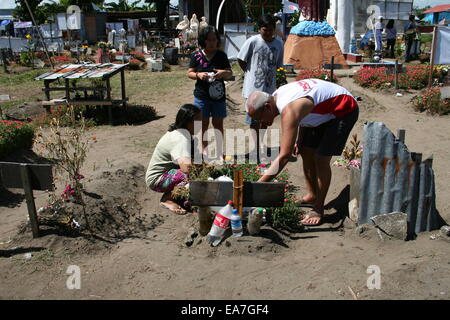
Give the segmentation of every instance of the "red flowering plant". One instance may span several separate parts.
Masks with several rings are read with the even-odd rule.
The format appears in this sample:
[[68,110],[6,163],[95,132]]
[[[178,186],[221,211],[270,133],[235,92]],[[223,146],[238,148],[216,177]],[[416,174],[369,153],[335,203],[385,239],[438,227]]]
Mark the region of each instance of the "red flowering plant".
[[[395,74],[388,72],[389,67],[380,67],[376,68],[368,67],[363,67],[356,72],[353,78],[355,82],[363,87],[372,88],[388,88],[394,86]],[[398,74],[398,88],[411,90],[412,89],[422,89],[428,84],[428,80],[430,67],[425,65],[417,65],[415,66],[408,66],[405,68],[405,72]],[[435,78],[439,76],[438,70],[434,67],[432,77]]]
[[135,50],[136,51],[132,51],[131,50],[130,55],[132,55],[134,59],[141,60],[139,61],[145,62],[145,57],[143,53],[139,51]]
[[330,71],[323,69],[313,69],[311,70],[300,70],[297,74],[296,81],[300,80],[314,78],[329,81],[336,83],[338,80],[337,76],[334,73],[333,78],[332,80],[331,77],[331,71]]
[[436,87],[426,90],[412,99],[412,102],[415,110],[421,112],[427,112],[431,114],[445,115],[450,114],[450,99],[442,99],[440,89]]
[[34,126],[29,123],[18,121],[0,120],[0,159],[4,157],[8,154],[16,150],[21,149],[29,149],[32,147],[34,139]]
[[393,75],[388,75],[386,72],[388,68],[386,67],[373,68],[369,67],[363,67],[356,72],[353,78],[355,82],[363,87],[380,88],[382,84],[391,83],[394,79]]
[[130,59],[128,66],[129,69],[132,70],[140,70],[142,65],[144,64],[143,62],[137,59]]
[[60,55],[56,56],[50,58],[53,59],[53,62],[58,65],[59,64],[68,64],[73,63],[77,60],[76,59],[63,55]]

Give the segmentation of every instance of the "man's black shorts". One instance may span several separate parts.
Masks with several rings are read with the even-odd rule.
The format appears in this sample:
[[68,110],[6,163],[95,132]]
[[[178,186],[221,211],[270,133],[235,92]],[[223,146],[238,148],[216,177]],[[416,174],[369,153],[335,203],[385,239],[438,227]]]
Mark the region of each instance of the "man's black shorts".
[[358,119],[359,113],[359,108],[356,108],[354,111],[340,118],[336,118],[324,123],[317,127],[305,127],[301,128],[301,142],[300,147],[307,147],[315,149],[317,154],[321,156],[334,156],[341,155],[349,135],[354,125]]

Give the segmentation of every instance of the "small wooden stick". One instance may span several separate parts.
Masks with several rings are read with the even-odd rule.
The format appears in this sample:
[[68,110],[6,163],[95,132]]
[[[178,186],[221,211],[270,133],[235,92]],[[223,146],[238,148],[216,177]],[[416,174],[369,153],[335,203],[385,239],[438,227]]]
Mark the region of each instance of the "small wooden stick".
[[233,173],[234,177],[233,192],[233,200],[235,207],[238,211],[242,219],[243,215],[243,174],[242,170],[235,170]]
[[348,286],[348,288],[350,292],[354,299],[354,300],[358,300],[357,296],[356,295],[350,286]]

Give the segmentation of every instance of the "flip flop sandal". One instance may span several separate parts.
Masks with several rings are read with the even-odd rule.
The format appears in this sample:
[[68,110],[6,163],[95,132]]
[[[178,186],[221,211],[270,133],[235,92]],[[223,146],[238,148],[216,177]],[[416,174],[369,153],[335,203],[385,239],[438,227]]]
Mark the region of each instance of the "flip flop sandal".
[[[165,209],[170,211],[178,215],[184,215],[188,212],[180,206],[172,206],[161,203],[160,202],[160,206]],[[174,210],[184,210],[184,212],[176,211]]]

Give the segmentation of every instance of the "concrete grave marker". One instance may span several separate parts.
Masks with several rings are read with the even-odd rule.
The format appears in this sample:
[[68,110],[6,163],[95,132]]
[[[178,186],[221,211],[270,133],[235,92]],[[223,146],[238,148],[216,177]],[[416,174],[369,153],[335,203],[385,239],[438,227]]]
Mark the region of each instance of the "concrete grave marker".
[[446,86],[448,87],[444,87],[440,88],[441,96],[442,99],[445,99],[450,98],[450,86]]
[[5,101],[10,101],[10,96],[6,94],[4,95],[0,95],[0,102]]

